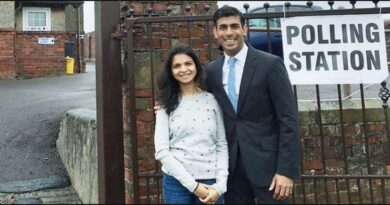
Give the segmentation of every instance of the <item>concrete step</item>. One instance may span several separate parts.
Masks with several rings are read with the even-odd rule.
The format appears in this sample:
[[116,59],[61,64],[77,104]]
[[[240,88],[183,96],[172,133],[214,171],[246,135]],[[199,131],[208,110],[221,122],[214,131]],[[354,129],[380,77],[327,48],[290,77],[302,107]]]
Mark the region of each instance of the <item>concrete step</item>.
[[29,201],[25,199],[39,199],[41,200],[43,204],[82,204],[82,203],[77,194],[74,190],[72,186],[67,186],[69,187],[54,189],[48,189],[31,192],[13,194],[15,193],[0,193],[0,204],[13,204],[16,202],[27,201]]

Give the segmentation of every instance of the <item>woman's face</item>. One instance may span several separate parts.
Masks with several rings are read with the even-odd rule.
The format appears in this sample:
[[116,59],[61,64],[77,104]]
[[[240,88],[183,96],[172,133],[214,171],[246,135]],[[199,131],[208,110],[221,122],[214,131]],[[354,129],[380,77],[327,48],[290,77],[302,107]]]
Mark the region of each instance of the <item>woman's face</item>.
[[172,73],[174,78],[178,81],[181,86],[186,85],[195,84],[194,81],[197,72],[195,63],[191,57],[185,54],[177,54],[173,57],[172,66]]

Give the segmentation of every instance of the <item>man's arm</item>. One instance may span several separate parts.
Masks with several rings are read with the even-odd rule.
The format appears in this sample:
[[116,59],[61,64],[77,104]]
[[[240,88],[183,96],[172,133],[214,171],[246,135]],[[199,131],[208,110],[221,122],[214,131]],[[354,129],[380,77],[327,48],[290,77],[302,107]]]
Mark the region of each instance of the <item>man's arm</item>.
[[290,81],[285,67],[281,59],[277,58],[274,62],[269,74],[269,84],[271,96],[275,112],[278,120],[279,128],[279,148],[277,170],[270,186],[270,190],[274,189],[274,198],[279,200],[281,199],[285,199],[292,193],[293,185],[293,179],[297,179],[300,175],[299,170],[299,156],[300,152],[299,131],[299,123],[297,106]]
[[274,189],[276,189],[274,191],[273,198],[278,200],[282,200],[286,199],[292,194],[293,188],[294,183],[292,179],[288,178],[288,177],[277,174],[275,174],[271,183],[269,190],[270,191]]

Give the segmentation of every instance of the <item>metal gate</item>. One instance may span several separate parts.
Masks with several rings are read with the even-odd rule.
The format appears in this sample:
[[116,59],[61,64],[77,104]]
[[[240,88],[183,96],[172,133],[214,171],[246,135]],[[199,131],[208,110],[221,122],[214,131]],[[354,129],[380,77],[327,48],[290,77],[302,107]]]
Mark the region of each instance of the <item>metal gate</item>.
[[[387,107],[389,92],[384,81],[374,85],[339,85],[325,86],[315,85],[306,87],[293,85],[301,120],[301,170],[302,176],[301,180],[296,182],[292,197],[293,203],[301,204],[312,203],[320,204],[325,203],[390,203],[390,188],[389,129]],[[124,151],[132,158],[128,160],[127,170],[130,181],[126,183],[134,193],[126,193],[133,195],[135,203],[163,203],[162,196],[160,164],[154,160],[153,132],[154,122],[154,116],[153,107],[156,93],[155,78],[163,64],[165,58],[169,49],[178,43],[187,44],[195,50],[204,65],[221,54],[218,46],[212,36],[212,15],[208,13],[204,15],[171,16],[169,7],[166,16],[152,16],[152,10],[148,10],[150,15],[145,17],[133,16],[132,9],[123,20],[122,34],[126,35],[122,40],[122,58],[124,87],[123,92],[124,96],[125,144],[129,149]],[[346,9],[334,10],[332,1],[329,1],[329,9],[312,11],[288,11],[290,3],[284,3],[288,12],[272,12],[244,14],[247,19],[265,19],[267,23],[266,31],[270,37],[269,19],[297,16],[317,16],[330,15],[390,13],[390,8],[378,8],[373,0],[373,8],[367,9]],[[322,99],[322,93],[332,93],[335,97],[331,99]],[[374,93],[377,99],[369,99],[364,96],[369,92]],[[311,93],[312,99],[304,100],[302,93]],[[384,104],[379,108],[371,105],[379,102]],[[268,49],[273,50],[269,38]],[[312,3],[308,1],[307,6],[311,7]],[[206,5],[205,10],[210,10]],[[357,1],[349,1],[353,4]],[[353,97],[358,94],[358,98]]]

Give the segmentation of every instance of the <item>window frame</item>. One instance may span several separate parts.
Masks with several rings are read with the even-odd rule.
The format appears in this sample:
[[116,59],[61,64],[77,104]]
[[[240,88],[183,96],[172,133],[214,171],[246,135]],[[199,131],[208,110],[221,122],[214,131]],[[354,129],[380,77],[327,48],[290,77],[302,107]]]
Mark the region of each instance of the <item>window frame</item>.
[[[289,7],[289,11],[305,11],[318,10],[322,10],[322,7],[317,6],[309,7],[308,7],[304,5],[296,4],[298,5],[292,5]],[[262,28],[266,29],[266,26],[260,26],[259,28],[259,25],[266,25],[266,21],[265,17],[260,19],[249,19],[249,23],[248,27],[252,29]],[[282,18],[270,18],[269,21],[269,27],[272,29],[281,29],[281,25],[280,20]],[[270,13],[277,12],[283,12],[283,5],[273,5],[268,8],[268,12]],[[259,7],[250,11],[249,13],[266,13],[267,9],[263,7]]]
[[[47,31],[51,31],[51,8],[49,7],[23,7],[23,31],[40,31],[38,32]],[[29,18],[28,17],[28,13],[31,12],[44,12],[46,15],[46,26],[29,26],[28,23]],[[37,29],[34,29],[35,28]]]

